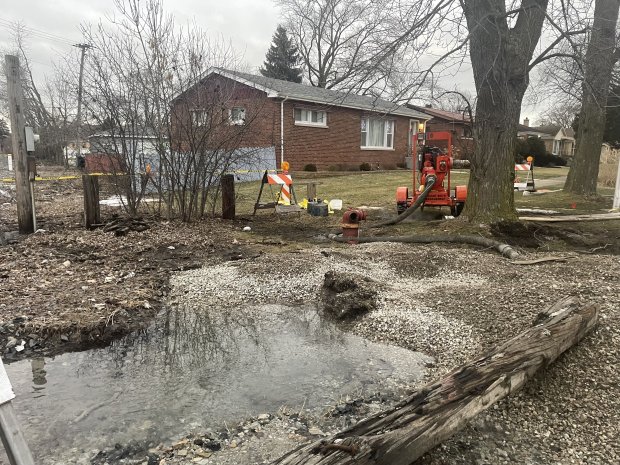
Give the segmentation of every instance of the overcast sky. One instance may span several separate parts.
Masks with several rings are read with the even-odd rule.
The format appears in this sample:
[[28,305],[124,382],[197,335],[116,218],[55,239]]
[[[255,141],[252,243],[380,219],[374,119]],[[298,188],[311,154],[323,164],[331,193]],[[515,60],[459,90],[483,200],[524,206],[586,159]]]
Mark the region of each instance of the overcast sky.
[[[80,24],[97,22],[114,11],[113,0],[2,0],[0,23],[0,50],[5,50],[12,45],[10,23],[20,21],[30,29],[28,40],[29,54],[36,80],[43,82],[44,75],[52,72],[51,62],[75,50],[71,45],[81,41]],[[272,0],[164,0],[165,11],[174,14],[178,23],[194,22],[214,37],[221,37],[230,41],[241,58],[240,62],[248,65],[250,69],[255,70],[262,64],[273,34],[280,18],[279,12]],[[449,89],[458,84],[459,89],[474,92],[470,66],[464,66],[456,75],[446,76],[447,82],[443,84]],[[537,113],[536,109],[524,106],[521,116],[533,116]]]
[[[38,76],[51,70],[51,61],[72,51],[71,44],[80,42],[81,37],[79,27],[81,23],[96,23],[101,18],[115,10],[112,0],[19,0],[2,2],[0,22],[0,48],[4,50],[11,45],[11,29],[6,23],[20,21],[27,27],[32,29],[28,39],[29,53]],[[231,41],[236,51],[251,68],[256,68],[261,65],[279,20],[279,13],[272,0],[165,0],[165,10],[173,14],[179,23],[194,22],[214,37],[222,37]]]

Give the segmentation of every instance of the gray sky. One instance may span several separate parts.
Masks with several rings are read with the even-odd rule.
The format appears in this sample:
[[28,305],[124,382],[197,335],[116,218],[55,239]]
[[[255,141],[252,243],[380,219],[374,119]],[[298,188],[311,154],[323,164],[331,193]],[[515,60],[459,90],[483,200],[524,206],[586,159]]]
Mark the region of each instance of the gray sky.
[[[29,53],[37,77],[51,72],[51,61],[72,51],[71,44],[79,42],[81,37],[79,30],[80,23],[96,23],[101,18],[115,10],[112,0],[25,0],[9,1],[2,1],[2,15],[0,19],[0,49],[4,50],[11,45],[11,32],[6,22],[20,21],[33,30],[28,39]],[[261,65],[279,20],[279,13],[272,0],[165,0],[164,4],[166,12],[174,14],[179,23],[194,22],[214,37],[220,37],[231,41],[236,51],[251,68],[256,68]]]
[[[27,42],[35,78],[42,87],[45,74],[52,74],[51,63],[65,55],[76,51],[72,44],[80,42],[81,36],[79,27],[81,23],[96,23],[101,18],[112,13],[115,8],[112,0],[4,0],[2,6],[2,15],[0,19],[0,50],[5,50],[11,46],[11,30],[7,23],[20,21],[31,30]],[[192,22],[205,30],[209,35],[231,41],[241,63],[247,64],[251,70],[256,70],[262,63],[280,18],[279,12],[272,0],[164,0],[165,12],[172,13],[180,24]],[[466,64],[460,71],[449,73],[440,81],[447,89],[458,85],[459,89],[475,93],[470,67]],[[536,108],[524,104],[521,116],[536,116]]]

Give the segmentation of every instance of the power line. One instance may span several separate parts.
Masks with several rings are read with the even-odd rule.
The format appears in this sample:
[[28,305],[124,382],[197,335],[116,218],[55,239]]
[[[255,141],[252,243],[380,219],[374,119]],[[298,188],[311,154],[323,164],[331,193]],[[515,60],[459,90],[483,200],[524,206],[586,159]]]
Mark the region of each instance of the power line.
[[[75,41],[71,39],[63,37],[34,28],[26,26],[20,26],[24,32],[39,38],[58,42],[62,43],[66,45],[72,45]],[[19,23],[6,20],[0,18],[0,26],[10,30],[15,30]]]

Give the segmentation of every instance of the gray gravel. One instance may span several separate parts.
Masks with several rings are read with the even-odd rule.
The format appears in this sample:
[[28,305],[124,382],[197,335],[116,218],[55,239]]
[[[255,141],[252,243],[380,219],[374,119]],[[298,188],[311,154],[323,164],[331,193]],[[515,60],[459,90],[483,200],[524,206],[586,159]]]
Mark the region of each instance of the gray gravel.
[[[367,276],[384,284],[379,296],[379,308],[349,325],[350,330],[369,339],[424,352],[436,357],[436,365],[429,370],[427,381],[436,378],[491,346],[518,333],[530,325],[539,311],[561,297],[572,295],[601,303],[601,324],[597,331],[529,383],[523,391],[499,403],[476,419],[463,431],[421,459],[421,463],[433,465],[448,464],[620,464],[620,405],[620,377],[618,370],[620,335],[619,260],[615,256],[579,255],[566,262],[548,262],[532,266],[517,266],[490,252],[463,248],[374,243],[351,247],[313,248],[300,252],[264,255],[257,259],[230,262],[177,274],[173,279],[172,301],[183,303],[189,299],[225,305],[229,309],[240,303],[312,301],[316,298],[325,272],[329,270],[350,271]],[[224,444],[224,450],[203,459],[210,464],[243,464],[258,463],[306,439],[290,432],[284,419],[282,425],[240,447]],[[308,412],[316,427],[327,433],[338,428],[338,424],[326,422],[317,412]],[[177,457],[165,463],[198,463],[198,460]]]

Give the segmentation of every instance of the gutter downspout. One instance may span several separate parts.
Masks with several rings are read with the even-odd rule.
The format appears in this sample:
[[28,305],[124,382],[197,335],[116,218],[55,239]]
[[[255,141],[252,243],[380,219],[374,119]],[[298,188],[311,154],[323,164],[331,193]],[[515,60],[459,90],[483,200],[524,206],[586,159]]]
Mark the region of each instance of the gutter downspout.
[[284,160],[284,103],[288,98],[289,97],[285,97],[281,102],[280,115],[280,146],[281,152],[280,161],[281,167]]

